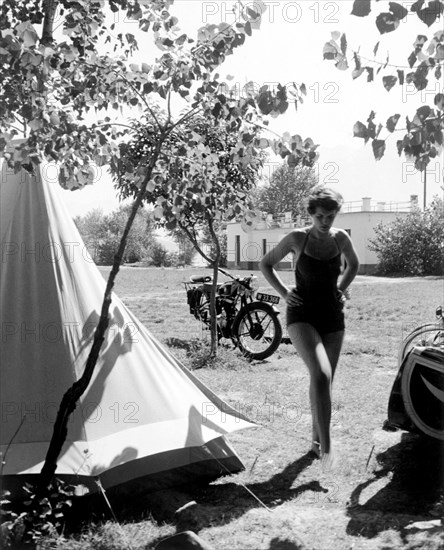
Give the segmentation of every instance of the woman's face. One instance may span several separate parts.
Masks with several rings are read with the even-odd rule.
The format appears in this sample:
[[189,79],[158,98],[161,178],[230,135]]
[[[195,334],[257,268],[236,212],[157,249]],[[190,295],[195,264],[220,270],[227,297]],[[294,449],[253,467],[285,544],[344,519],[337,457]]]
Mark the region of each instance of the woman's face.
[[314,227],[321,233],[328,233],[333,224],[334,221],[337,214],[337,210],[327,210],[322,207],[318,206],[313,214],[311,215]]

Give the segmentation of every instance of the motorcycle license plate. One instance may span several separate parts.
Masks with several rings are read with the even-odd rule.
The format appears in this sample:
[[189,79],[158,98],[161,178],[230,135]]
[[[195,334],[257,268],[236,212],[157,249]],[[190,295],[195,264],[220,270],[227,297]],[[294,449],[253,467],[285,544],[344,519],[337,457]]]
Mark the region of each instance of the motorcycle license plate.
[[258,301],[262,301],[267,302],[274,304],[278,304],[280,300],[280,297],[278,296],[267,294],[262,293],[258,292],[257,294],[256,292],[256,298]]

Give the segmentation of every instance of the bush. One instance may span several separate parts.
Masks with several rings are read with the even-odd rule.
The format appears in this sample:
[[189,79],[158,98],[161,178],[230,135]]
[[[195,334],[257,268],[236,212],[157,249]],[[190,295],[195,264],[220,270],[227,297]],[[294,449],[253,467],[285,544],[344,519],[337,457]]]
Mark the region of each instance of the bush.
[[[131,205],[124,205],[107,215],[103,214],[101,210],[97,209],[90,212],[83,217],[78,217],[74,220],[84,241],[90,255],[97,265],[112,265],[125,227],[130,213]],[[143,261],[149,254],[154,238],[154,231],[152,223],[146,210],[139,209],[134,220],[133,225],[127,239],[127,244],[122,261],[124,263],[132,263]]]
[[162,267],[160,266],[168,267],[171,265],[170,262],[169,253],[165,247],[159,243],[155,242],[152,246],[150,251],[150,255],[152,263],[155,267]]
[[416,210],[412,212],[405,218],[398,218],[390,224],[385,225],[379,224],[375,229],[376,237],[370,241],[369,249],[376,252],[378,259],[378,273],[382,275],[402,275],[413,276],[442,275],[444,270],[443,254],[444,250],[444,204],[441,199],[435,198],[431,205],[423,212]]

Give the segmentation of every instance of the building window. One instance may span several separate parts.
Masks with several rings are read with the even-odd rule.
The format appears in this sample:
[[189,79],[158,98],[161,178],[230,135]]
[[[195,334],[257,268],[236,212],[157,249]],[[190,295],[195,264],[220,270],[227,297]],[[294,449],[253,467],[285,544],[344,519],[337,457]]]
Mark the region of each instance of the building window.
[[235,263],[236,265],[240,265],[241,261],[240,239],[240,235],[236,235],[235,240]]
[[268,240],[264,239],[262,241],[262,253],[264,256],[267,252],[267,241]]

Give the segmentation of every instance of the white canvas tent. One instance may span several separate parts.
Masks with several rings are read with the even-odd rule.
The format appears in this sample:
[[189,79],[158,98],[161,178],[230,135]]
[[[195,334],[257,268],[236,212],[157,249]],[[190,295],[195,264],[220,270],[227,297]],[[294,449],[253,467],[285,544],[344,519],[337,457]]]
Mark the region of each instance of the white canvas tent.
[[[2,166],[1,197],[1,243],[0,306],[2,341],[0,361],[2,479],[5,486],[28,479],[41,471],[52,433],[54,421],[62,396],[83,371],[99,316],[105,287],[104,279],[88,255],[83,242],[60,196],[58,184],[47,176],[55,172],[42,164],[38,176],[32,177],[24,171],[15,174]],[[251,425],[205,386],[169,353],[114,295],[110,311],[111,321],[92,381],[69,422],[68,437],[58,462],[56,476],[92,485],[92,477],[99,476],[103,485],[108,488],[143,479],[153,488],[204,477],[209,479],[242,469],[242,464],[223,435]]]

